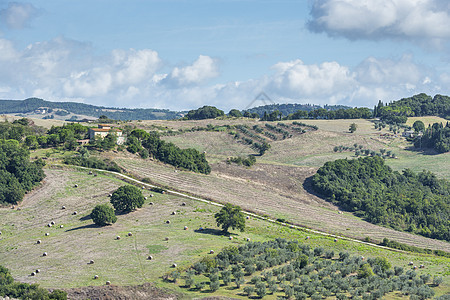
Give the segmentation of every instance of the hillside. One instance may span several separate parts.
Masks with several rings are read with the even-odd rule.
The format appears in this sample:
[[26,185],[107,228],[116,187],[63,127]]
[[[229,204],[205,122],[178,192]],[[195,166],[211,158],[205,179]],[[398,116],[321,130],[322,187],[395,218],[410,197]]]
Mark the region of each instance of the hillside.
[[20,114],[26,116],[33,116],[39,118],[49,118],[64,119],[80,120],[84,118],[98,118],[105,114],[108,118],[118,120],[145,120],[168,119],[173,119],[181,117],[181,113],[163,109],[144,109],[112,108],[92,105],[74,102],[52,102],[37,98],[30,98],[23,100],[0,100],[0,114]]

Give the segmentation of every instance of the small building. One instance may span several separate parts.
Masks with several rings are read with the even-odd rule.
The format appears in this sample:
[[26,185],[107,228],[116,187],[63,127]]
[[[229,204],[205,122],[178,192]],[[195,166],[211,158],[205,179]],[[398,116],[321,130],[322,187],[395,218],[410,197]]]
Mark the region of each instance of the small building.
[[414,137],[414,135],[415,131],[413,130],[407,130],[406,132],[405,130],[402,134],[403,137]]
[[122,137],[122,132],[120,129],[116,128],[112,128],[111,125],[107,124],[98,124],[98,128],[89,128],[89,138],[92,140],[99,136],[100,137],[103,139],[105,137],[111,132],[116,134],[117,137]]

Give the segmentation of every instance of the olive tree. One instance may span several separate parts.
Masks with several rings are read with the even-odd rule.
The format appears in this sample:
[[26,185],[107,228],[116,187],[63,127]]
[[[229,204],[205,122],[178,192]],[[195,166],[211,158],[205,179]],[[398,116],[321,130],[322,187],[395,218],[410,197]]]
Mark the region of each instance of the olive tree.
[[118,188],[112,195],[110,201],[116,210],[120,211],[129,212],[137,208],[141,208],[144,203],[144,197],[141,190],[135,186],[127,185]]

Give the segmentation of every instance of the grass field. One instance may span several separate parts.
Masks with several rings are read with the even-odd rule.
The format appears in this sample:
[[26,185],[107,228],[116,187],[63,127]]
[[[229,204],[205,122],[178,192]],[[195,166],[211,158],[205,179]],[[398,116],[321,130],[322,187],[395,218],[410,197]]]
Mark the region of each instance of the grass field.
[[[394,252],[345,240],[334,242],[332,238],[285,227],[262,220],[252,218],[248,221],[245,233],[233,232],[233,241],[221,235],[214,221],[213,214],[219,210],[216,206],[174,196],[157,194],[146,201],[143,208],[125,215],[119,215],[117,223],[111,226],[98,227],[93,224],[88,215],[95,204],[108,202],[108,193],[125,183],[108,175],[90,176],[84,171],[58,170],[48,169],[46,181],[38,191],[27,196],[18,211],[5,208],[0,209],[0,224],[2,231],[0,246],[0,264],[10,268],[14,277],[23,282],[36,283],[49,288],[63,288],[93,285],[102,285],[108,280],[115,285],[132,285],[147,282],[154,282],[157,286],[186,291],[173,284],[162,280],[161,276],[174,269],[170,267],[174,262],[181,268],[185,268],[206,255],[212,249],[218,252],[223,246],[244,244],[247,237],[254,241],[263,241],[279,237],[290,239],[297,239],[314,247],[319,246],[339,252],[344,250],[367,257],[384,256],[389,257],[393,264],[406,268],[409,261],[427,266],[417,273],[439,274],[444,277],[444,282],[437,291],[439,295],[450,288],[450,259],[431,256]],[[232,289],[220,289],[217,295],[239,298],[240,291]],[[188,293],[187,298],[210,296],[210,293]],[[36,268],[41,270],[36,276],[29,276]],[[56,225],[50,228],[45,225],[54,220]],[[196,231],[199,227],[208,228],[204,231]],[[146,260],[148,255],[153,255],[153,260]],[[93,279],[93,275],[100,275],[98,280]],[[150,192],[144,189],[144,194],[149,196]],[[95,260],[95,264],[89,264],[90,259]],[[133,233],[132,237],[127,236],[128,231]],[[118,235],[122,236],[120,240],[114,239]],[[276,299],[272,295],[265,299]],[[72,215],[76,209],[78,215]],[[187,206],[180,206],[183,201]],[[44,250],[49,255],[43,256]],[[65,210],[61,209],[62,205],[66,206]],[[184,226],[188,226],[188,230],[184,230]],[[37,239],[43,242],[37,244]],[[171,215],[174,210],[177,214]],[[171,223],[165,224],[168,219]],[[47,231],[50,235],[44,236]],[[306,240],[306,236],[312,237]]]

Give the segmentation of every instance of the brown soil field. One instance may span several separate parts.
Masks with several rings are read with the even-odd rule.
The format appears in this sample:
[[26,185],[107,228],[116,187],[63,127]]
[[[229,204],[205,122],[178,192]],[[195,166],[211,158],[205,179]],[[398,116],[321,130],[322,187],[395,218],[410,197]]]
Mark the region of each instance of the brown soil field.
[[117,158],[117,162],[133,174],[142,178],[147,177],[158,184],[167,186],[222,203],[228,202],[240,206],[246,210],[255,212],[261,215],[267,215],[273,218],[283,218],[290,222],[325,232],[361,239],[368,237],[379,242],[385,237],[399,242],[424,248],[438,249],[450,252],[450,243],[431,239],[375,225],[362,220],[349,213],[340,214],[338,208],[316,196],[309,193],[304,189],[305,179],[314,174],[317,169],[309,167],[301,167],[258,163],[250,169],[223,163],[213,164],[211,175],[204,175],[180,170],[176,171],[173,167],[148,160],[141,160],[126,158]]

